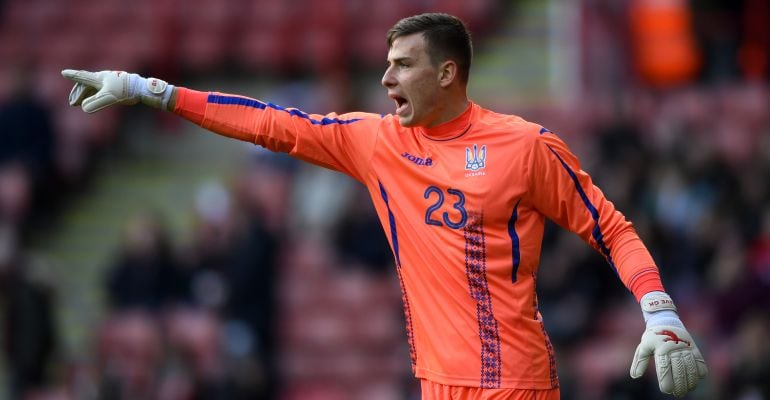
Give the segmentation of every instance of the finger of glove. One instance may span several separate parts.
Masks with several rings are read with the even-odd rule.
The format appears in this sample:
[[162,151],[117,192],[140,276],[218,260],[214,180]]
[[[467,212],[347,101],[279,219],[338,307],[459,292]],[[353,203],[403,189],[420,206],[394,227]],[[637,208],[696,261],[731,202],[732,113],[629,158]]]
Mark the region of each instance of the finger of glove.
[[688,351],[681,354],[686,370],[686,376],[687,392],[694,390],[696,387],[700,378],[697,366],[697,362],[692,352]]
[[673,394],[675,390],[675,375],[672,371],[672,362],[668,354],[660,354],[656,355],[655,364],[656,374],[658,379],[660,391],[669,394]]
[[699,378],[702,378],[706,376],[708,372],[708,369],[705,360],[697,347],[693,347],[693,355],[695,362]]
[[706,365],[705,360],[701,359],[696,359],[696,366],[698,375],[701,379],[705,377],[708,373],[708,369]]
[[641,377],[644,373],[648,366],[650,357],[652,353],[644,350],[641,343],[637,348],[634,354],[630,370],[630,376],[635,379]]
[[117,103],[118,101],[116,97],[113,94],[106,91],[99,91],[94,95],[90,97],[85,98],[82,102],[81,106],[84,111],[88,113],[93,113],[98,111],[109,106]]
[[66,78],[79,83],[96,88],[97,90],[102,88],[102,82],[97,73],[81,70],[66,69],[61,71],[61,74]]
[[688,352],[679,352],[671,354],[670,359],[671,370],[673,385],[673,391],[669,392],[670,393],[677,397],[683,396],[691,390],[694,389],[697,384],[698,379],[694,359],[691,352],[687,351]]
[[81,83],[76,83],[72,88],[69,97],[69,105],[76,106],[80,105],[83,99],[96,93],[97,91],[92,87],[85,85]]

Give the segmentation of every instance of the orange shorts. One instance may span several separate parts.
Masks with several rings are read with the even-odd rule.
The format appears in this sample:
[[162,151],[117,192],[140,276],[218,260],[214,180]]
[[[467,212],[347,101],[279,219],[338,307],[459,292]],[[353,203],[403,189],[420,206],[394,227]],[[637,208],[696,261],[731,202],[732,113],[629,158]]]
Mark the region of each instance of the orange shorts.
[[422,379],[421,382],[422,400],[560,400],[560,392],[559,388],[542,390],[528,389],[487,389],[472,387],[450,386],[437,383]]

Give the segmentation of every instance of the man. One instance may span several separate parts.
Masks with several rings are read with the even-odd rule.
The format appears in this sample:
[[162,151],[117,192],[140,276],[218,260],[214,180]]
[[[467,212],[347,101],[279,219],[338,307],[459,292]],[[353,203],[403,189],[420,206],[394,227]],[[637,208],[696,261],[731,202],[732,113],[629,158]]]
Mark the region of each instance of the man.
[[471,36],[460,19],[444,14],[424,14],[402,19],[388,33],[388,66],[381,81],[396,106],[395,115],[360,113],[316,115],[244,97],[217,93],[204,93],[169,85],[158,79],[111,71],[93,72],[64,70],[62,75],[75,81],[69,102],[91,113],[113,104],[143,104],[172,111],[218,134],[254,143],[348,175],[366,185],[394,253],[402,293],[413,370],[421,382],[423,399],[476,398],[555,399],[560,395],[552,347],[544,329],[534,290],[545,217],[576,233],[604,255],[621,280],[640,301],[647,327],[632,362],[631,376],[640,377],[654,354],[661,391],[681,396],[693,389],[707,371],[703,358],[675,312],[672,300],[664,291],[655,263],[632,227],[595,186],[563,142],[549,130],[515,116],[497,114],[469,101],[466,91],[472,55]]

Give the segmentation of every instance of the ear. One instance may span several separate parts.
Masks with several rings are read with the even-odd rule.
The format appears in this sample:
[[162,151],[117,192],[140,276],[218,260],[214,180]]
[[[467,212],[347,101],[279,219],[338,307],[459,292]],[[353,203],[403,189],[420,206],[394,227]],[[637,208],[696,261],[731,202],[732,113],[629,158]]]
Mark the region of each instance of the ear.
[[438,69],[438,77],[440,86],[445,88],[452,84],[458,77],[458,67],[456,62],[452,60],[447,60],[440,65]]

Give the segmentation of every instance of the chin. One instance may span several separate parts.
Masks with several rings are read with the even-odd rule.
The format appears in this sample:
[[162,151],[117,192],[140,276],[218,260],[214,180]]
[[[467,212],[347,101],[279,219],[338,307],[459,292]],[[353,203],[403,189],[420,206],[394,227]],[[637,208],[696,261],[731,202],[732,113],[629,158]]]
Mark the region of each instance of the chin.
[[403,117],[399,116],[399,122],[401,126],[406,127],[413,127],[417,124],[415,124],[413,119],[409,117]]

